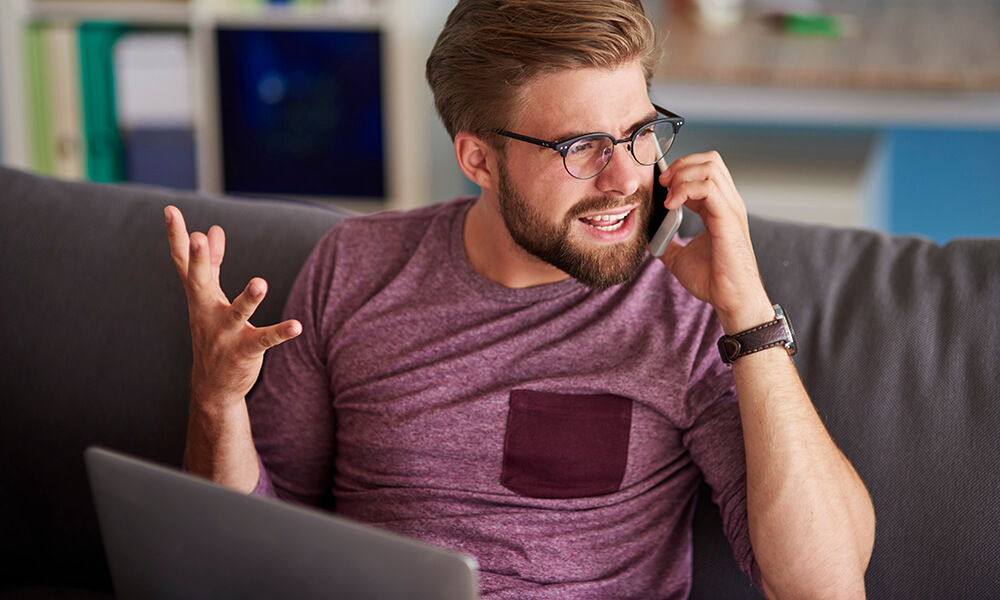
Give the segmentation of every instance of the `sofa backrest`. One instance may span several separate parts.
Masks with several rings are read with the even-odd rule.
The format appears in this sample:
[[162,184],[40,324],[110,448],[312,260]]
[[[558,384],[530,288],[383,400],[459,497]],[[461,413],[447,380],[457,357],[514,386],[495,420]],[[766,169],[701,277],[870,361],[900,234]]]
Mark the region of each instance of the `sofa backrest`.
[[173,465],[181,465],[185,436],[191,355],[185,294],[168,252],[162,208],[173,203],[182,209],[190,228],[204,231],[214,223],[227,231],[227,250],[222,273],[223,288],[233,298],[254,275],[268,279],[270,292],[253,320],[257,324],[277,323],[293,279],[319,237],[340,219],[340,213],[306,205],[206,198],[189,194],[125,187],[59,182],[0,168],[0,427],[0,584],[39,584],[108,588],[109,581],[82,460],[84,447],[97,443]]
[[[866,579],[870,599],[995,598],[1000,588],[1000,354],[1000,239],[965,239],[940,246],[923,238],[892,236],[876,232],[801,225],[751,218],[751,234],[765,284],[773,302],[781,303],[793,322],[800,350],[794,361],[825,425],[867,485],[873,499],[877,519],[875,548]],[[695,538],[696,589],[693,598],[760,598],[747,587],[742,595],[719,595],[726,579],[739,579],[727,544],[711,533],[719,528],[710,503],[699,512]]]

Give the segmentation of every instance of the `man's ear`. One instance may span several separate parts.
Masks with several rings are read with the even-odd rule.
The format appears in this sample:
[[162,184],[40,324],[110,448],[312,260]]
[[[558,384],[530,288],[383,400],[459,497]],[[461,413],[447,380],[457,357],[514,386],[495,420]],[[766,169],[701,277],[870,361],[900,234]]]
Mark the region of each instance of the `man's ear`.
[[493,148],[478,136],[462,131],[455,136],[454,144],[458,165],[467,177],[481,188],[495,190],[497,186],[497,155]]

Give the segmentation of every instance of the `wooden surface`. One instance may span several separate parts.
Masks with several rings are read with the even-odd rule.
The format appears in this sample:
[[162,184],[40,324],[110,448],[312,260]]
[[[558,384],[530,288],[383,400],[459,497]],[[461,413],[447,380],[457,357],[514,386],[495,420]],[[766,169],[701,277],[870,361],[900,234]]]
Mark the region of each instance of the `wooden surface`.
[[797,36],[781,32],[768,15],[747,13],[742,24],[725,33],[706,33],[699,28],[687,12],[664,7],[660,29],[666,36],[666,54],[655,76],[660,82],[705,83],[774,86],[847,88],[874,90],[1000,91],[1000,2],[954,2],[928,3],[901,1],[849,6],[842,11],[856,30],[852,35],[838,38]]

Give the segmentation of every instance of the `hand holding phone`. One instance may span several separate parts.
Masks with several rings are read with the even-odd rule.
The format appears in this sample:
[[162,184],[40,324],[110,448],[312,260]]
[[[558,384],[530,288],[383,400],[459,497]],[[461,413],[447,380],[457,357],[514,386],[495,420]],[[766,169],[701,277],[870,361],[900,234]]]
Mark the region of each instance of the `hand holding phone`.
[[668,190],[659,183],[660,174],[667,168],[666,160],[662,157],[654,167],[654,178],[652,196],[653,209],[648,230],[650,252],[657,257],[662,256],[681,225],[683,214],[682,210],[667,210],[664,205]]

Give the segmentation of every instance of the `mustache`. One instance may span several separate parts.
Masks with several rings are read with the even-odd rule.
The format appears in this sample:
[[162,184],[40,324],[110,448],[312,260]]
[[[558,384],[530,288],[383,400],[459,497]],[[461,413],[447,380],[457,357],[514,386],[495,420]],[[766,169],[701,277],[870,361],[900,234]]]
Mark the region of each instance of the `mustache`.
[[624,198],[606,195],[589,198],[582,200],[572,207],[567,215],[569,219],[577,219],[588,213],[607,211],[626,206],[636,204],[643,206],[650,203],[651,199],[651,191],[642,185],[636,192]]

